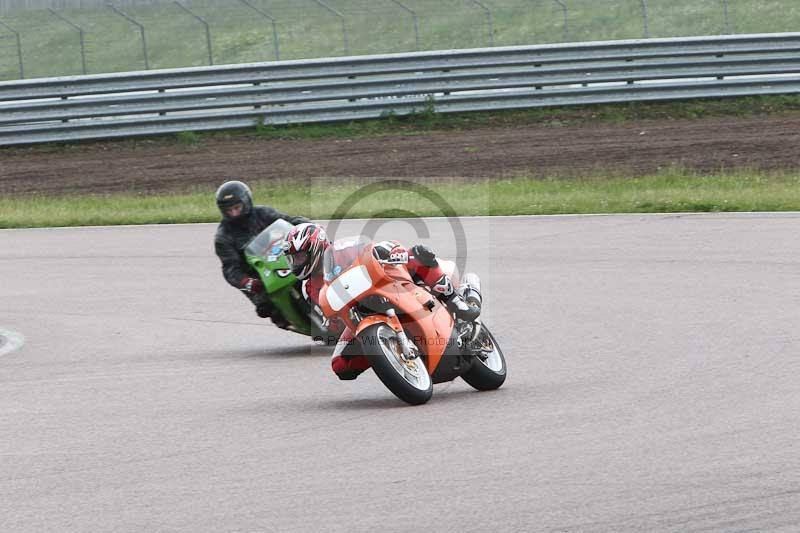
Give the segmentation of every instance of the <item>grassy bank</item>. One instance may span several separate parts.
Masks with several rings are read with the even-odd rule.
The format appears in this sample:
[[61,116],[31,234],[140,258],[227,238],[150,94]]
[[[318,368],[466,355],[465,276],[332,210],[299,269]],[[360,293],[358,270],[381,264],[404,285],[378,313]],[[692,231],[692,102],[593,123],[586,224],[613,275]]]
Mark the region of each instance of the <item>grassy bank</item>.
[[[486,14],[478,3],[459,0],[406,0],[402,3],[417,15],[418,42],[412,15],[392,0],[329,0],[325,3],[342,15],[342,19],[313,0],[254,0],[250,8],[244,2],[219,0],[214,2],[194,1],[185,4],[208,23],[212,62],[219,64],[274,60],[277,47],[281,59],[288,59],[458,48],[534,44],[576,41],[642,38],[646,31],[641,0],[575,0],[533,2],[526,0],[486,0],[482,3],[492,12],[492,36]],[[650,37],[795,31],[800,21],[800,7],[795,0],[731,0],[727,3],[711,0],[649,1],[647,27]],[[204,24],[170,1],[125,5],[124,11],[145,28],[150,69],[207,65],[210,60]],[[20,33],[26,78],[82,73],[79,32],[75,28],[46,10],[17,10],[2,14],[3,21]],[[75,9],[77,2],[71,2],[59,13],[84,31],[88,74],[145,69],[141,34],[136,26],[107,7]],[[16,42],[10,30],[0,27],[0,80],[19,78]],[[349,50],[345,49],[343,25],[347,32]],[[268,17],[276,19],[275,32]]]
[[[583,179],[534,179],[522,176],[514,179],[473,182],[440,182],[425,186],[443,200],[460,216],[589,213],[711,212],[756,211],[800,211],[800,174],[762,174],[742,172],[729,175],[700,176],[676,170],[655,175],[636,178],[595,177]],[[0,199],[0,228],[96,225],[213,222],[219,219],[213,201],[213,190],[185,194],[150,196],[120,195],[52,198],[38,197]],[[418,215],[423,216],[442,216],[443,208],[418,190],[403,188],[373,192],[353,183],[330,185],[317,183],[304,186],[283,184],[270,186],[254,184],[255,201],[265,201],[286,212],[304,214],[317,220],[338,216],[357,218]],[[347,199],[358,199],[349,210],[341,210]]]

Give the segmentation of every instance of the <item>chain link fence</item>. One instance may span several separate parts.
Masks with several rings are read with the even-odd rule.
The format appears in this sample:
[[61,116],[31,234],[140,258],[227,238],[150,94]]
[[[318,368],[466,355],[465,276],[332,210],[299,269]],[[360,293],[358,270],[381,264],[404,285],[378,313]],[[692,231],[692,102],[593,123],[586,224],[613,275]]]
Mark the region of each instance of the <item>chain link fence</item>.
[[291,59],[414,51],[620,39],[797,31],[800,26],[800,2],[796,0],[112,0],[0,0],[0,80]]

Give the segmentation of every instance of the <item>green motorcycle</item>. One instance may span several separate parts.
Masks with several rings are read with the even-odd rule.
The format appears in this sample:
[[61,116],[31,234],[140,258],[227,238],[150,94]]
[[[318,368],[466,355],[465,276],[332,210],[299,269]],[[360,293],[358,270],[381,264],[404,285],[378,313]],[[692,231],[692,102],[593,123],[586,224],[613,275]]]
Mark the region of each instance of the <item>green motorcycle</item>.
[[324,326],[324,318],[319,310],[308,302],[302,293],[301,282],[293,275],[283,252],[283,246],[286,236],[294,225],[280,218],[266,228],[246,245],[244,252],[247,262],[258,274],[273,305],[289,322],[289,330],[312,337],[316,340],[326,340],[330,334]]

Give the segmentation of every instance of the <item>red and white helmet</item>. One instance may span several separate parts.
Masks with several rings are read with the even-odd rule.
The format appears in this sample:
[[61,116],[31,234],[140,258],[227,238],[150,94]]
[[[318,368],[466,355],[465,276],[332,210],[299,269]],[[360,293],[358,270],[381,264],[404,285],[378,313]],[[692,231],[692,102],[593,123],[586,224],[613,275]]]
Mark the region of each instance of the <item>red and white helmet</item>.
[[286,237],[284,245],[284,252],[292,272],[297,278],[302,280],[308,278],[317,268],[320,264],[325,251],[330,244],[323,226],[312,223],[301,223],[290,230]]

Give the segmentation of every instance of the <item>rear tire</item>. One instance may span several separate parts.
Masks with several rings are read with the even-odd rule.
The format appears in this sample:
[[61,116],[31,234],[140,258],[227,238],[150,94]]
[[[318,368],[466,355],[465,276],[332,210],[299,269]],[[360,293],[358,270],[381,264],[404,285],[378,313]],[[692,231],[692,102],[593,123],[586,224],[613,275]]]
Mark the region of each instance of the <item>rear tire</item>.
[[502,351],[491,333],[486,326],[482,326],[481,336],[487,336],[492,345],[493,349],[485,361],[476,356],[474,359],[471,368],[461,377],[471,386],[480,391],[496,390],[504,383],[507,373],[506,363]]
[[358,336],[364,353],[370,360],[371,365],[375,373],[388,389],[400,399],[412,405],[418,405],[426,403],[433,395],[432,381],[425,365],[421,357],[408,361],[403,360],[397,333],[391,328],[384,324],[377,324],[367,328]]

